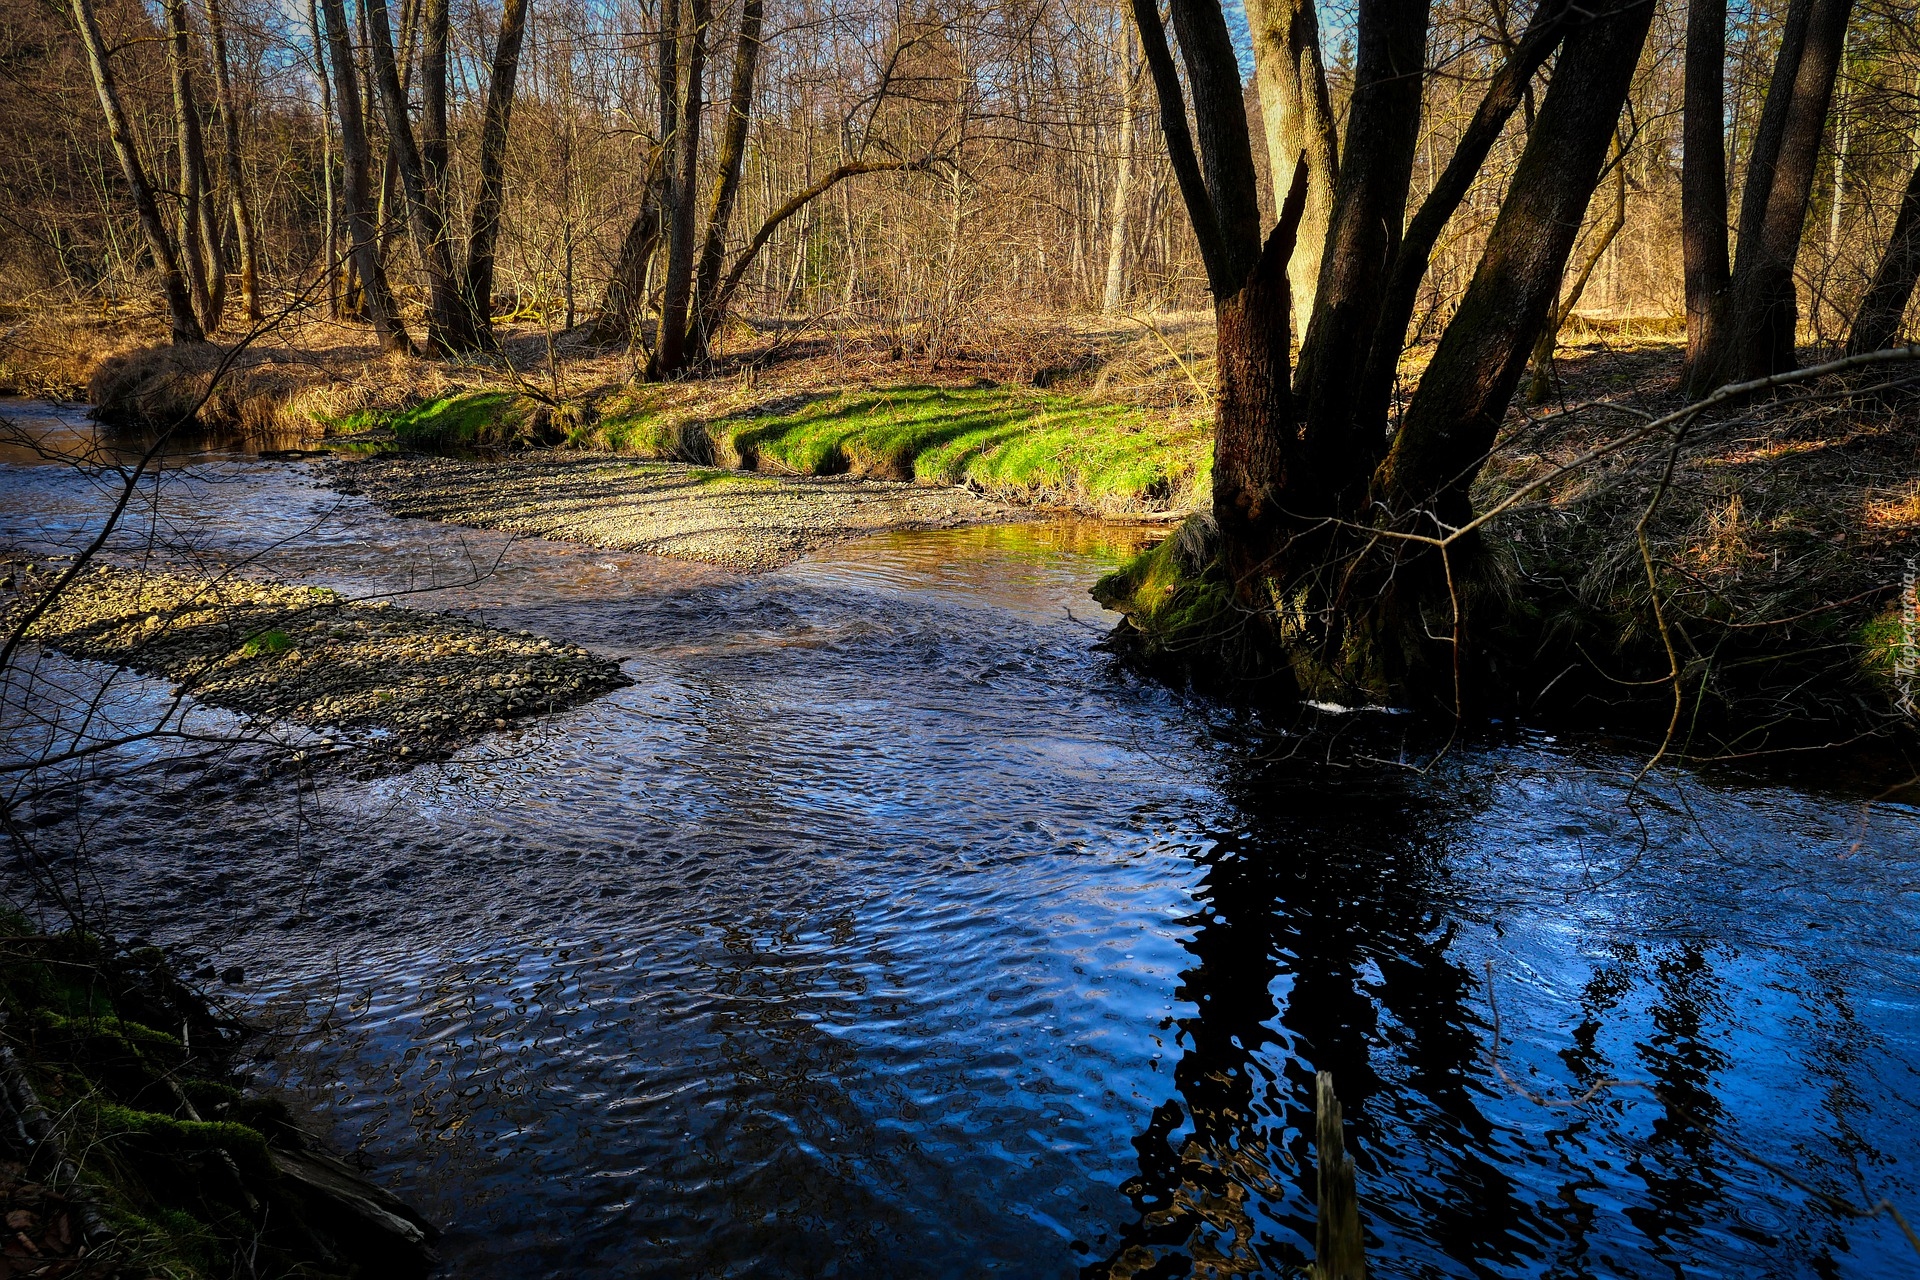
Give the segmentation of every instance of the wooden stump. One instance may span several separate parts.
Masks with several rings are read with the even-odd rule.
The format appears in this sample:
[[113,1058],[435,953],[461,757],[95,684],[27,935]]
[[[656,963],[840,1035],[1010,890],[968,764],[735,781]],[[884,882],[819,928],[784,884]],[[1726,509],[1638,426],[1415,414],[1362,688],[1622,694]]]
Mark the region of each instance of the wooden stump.
[[1316,1261],[1309,1271],[1316,1280],[1363,1280],[1367,1274],[1353,1162],[1345,1153],[1342,1109],[1329,1072],[1320,1071],[1316,1077],[1317,1216],[1315,1238]]

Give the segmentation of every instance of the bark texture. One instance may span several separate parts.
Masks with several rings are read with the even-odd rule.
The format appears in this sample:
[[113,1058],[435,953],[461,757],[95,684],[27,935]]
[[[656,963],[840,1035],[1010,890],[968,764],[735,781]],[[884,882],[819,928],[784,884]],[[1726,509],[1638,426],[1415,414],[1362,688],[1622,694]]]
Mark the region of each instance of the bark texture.
[[1291,527],[1286,497],[1294,477],[1293,413],[1289,374],[1291,343],[1288,265],[1308,198],[1311,175],[1307,160],[1297,161],[1280,217],[1242,288],[1217,303],[1218,355],[1215,449],[1212,479],[1213,513],[1221,533],[1224,564],[1242,603],[1255,606],[1271,605],[1274,593],[1265,584],[1285,567],[1281,558]]
[[1376,483],[1376,493],[1394,515],[1428,532],[1465,523],[1470,511],[1467,490],[1485,458],[1526,363],[1531,346],[1553,307],[1563,272],[1596,183],[1653,15],[1653,0],[1636,0],[1570,33],[1477,270],[1420,383]]
[[1685,293],[1688,383],[1703,353],[1720,345],[1730,277],[1724,107],[1726,0],[1689,0],[1683,94],[1682,224],[1681,228]]
[[1696,389],[1762,377],[1794,368],[1798,312],[1793,270],[1800,246],[1822,138],[1854,0],[1795,0],[1786,21],[1782,44],[1756,136],[1743,199],[1738,243],[1728,295],[1728,318],[1716,342],[1695,365],[1692,381]]
[[191,74],[192,58],[184,0],[166,0],[167,48],[172,90],[179,175],[178,241],[190,295],[203,331],[210,333],[218,328],[220,315],[210,274],[223,269],[217,257],[217,237],[210,247],[207,234],[204,142]]
[[1173,21],[1187,70],[1206,190],[1220,235],[1221,277],[1211,282],[1217,302],[1238,292],[1262,254],[1258,192],[1237,59],[1221,6],[1196,0],[1169,0]]
[[655,377],[679,371],[686,361],[695,254],[695,191],[697,183],[705,53],[711,14],[710,0],[686,0],[680,15],[677,76],[681,93],[663,209],[668,260],[663,282],[660,326],[650,371]]
[[1294,332],[1304,332],[1313,310],[1321,257],[1332,212],[1338,167],[1337,134],[1322,61],[1317,14],[1313,0],[1247,0],[1246,7],[1252,44],[1256,86],[1260,97],[1275,210],[1283,207],[1296,161],[1304,155],[1310,172],[1306,203],[1288,267]]
[[1126,47],[1120,60],[1119,75],[1122,105],[1119,154],[1116,161],[1114,180],[1110,195],[1110,214],[1102,304],[1103,312],[1110,314],[1121,311],[1126,301],[1126,271],[1128,212],[1132,192],[1138,132],[1135,119],[1138,108],[1140,81],[1145,68],[1135,56],[1131,29],[1127,31]]
[[1371,343],[1356,413],[1360,421],[1386,422],[1407,332],[1435,246],[1511,117],[1524,101],[1533,77],[1560,42],[1572,17],[1567,0],[1552,0],[1538,8],[1524,35],[1492,79],[1440,177],[1409,223],[1394,257],[1386,292]]
[[407,94],[399,78],[386,0],[366,0],[373,66],[387,128],[389,154],[397,170],[408,206],[408,228],[426,282],[429,343],[442,354],[453,355],[473,349],[477,343],[454,269],[451,248],[435,193],[430,189],[407,108]]
[[398,309],[378,261],[378,231],[373,218],[372,166],[363,105],[343,0],[321,0],[327,27],[334,96],[340,124],[343,170],[343,197],[348,228],[349,253],[358,279],[362,305],[381,345],[388,350],[412,352],[413,345],[400,318]]
[[694,339],[698,354],[703,357],[723,317],[713,310],[745,156],[755,75],[760,52],[763,0],[743,0],[725,125],[717,159],[718,171],[697,271],[695,298],[698,319]]
[[256,229],[243,171],[237,97],[232,88],[221,0],[205,0],[218,107],[223,133],[223,158],[235,234],[236,250],[240,273],[241,305],[245,318],[251,322],[261,319]]
[[1365,498],[1366,480],[1385,447],[1384,422],[1360,417],[1364,372],[1384,308],[1389,266],[1399,250],[1420,123],[1429,0],[1361,0],[1358,22],[1358,60],[1346,142],[1329,232],[1319,271],[1319,296],[1303,343],[1294,385],[1305,404],[1302,437],[1307,466],[1317,480],[1299,494],[1305,516],[1354,510]]

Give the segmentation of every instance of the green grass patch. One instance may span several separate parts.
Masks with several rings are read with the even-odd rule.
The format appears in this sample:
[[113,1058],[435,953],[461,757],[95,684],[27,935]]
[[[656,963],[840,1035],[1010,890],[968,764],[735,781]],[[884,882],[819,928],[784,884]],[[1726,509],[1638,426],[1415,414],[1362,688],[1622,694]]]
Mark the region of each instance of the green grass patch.
[[1087,403],[1065,395],[1002,387],[967,388],[899,387],[848,392],[818,399],[784,413],[723,419],[709,427],[724,456],[732,455],[745,464],[820,476],[846,472],[930,483],[964,484],[1011,497],[1062,500],[1109,508],[1165,508],[1183,505],[1208,482],[1211,459],[1209,424],[1127,406]]
[[438,447],[474,447],[511,444],[522,437],[529,414],[522,398],[510,392],[465,392],[438,399],[426,401],[390,415],[387,424],[403,443]]
[[252,658],[264,655],[281,653],[293,647],[293,640],[284,630],[272,629],[250,637],[243,645],[240,652],[243,657]]

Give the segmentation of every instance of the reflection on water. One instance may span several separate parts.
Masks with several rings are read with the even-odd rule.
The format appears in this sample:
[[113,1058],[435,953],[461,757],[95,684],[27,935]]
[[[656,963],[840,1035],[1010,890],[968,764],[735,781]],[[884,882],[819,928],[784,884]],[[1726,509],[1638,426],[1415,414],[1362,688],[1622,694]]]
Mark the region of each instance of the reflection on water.
[[[494,574],[426,597],[616,654],[636,685],[399,779],[324,783],[297,804],[271,790],[100,788],[90,808],[90,869],[127,918],[175,946],[247,968],[246,998],[293,1028],[268,1077],[308,1098],[385,1179],[447,1223],[450,1275],[1288,1275],[1311,1250],[1311,1076],[1331,1069],[1346,1106],[1377,1271],[1394,1276],[1890,1276],[1915,1265],[1889,1221],[1856,1221],[1777,1177],[1762,1160],[1855,1205],[1884,1195],[1916,1208],[1916,814],[1849,795],[1673,776],[1630,800],[1631,759],[1526,734],[1457,751],[1430,772],[1307,768],[1278,732],[1128,677],[1090,647],[1110,622],[1083,594],[1091,577],[1125,550],[1095,526],[902,535],[844,546],[761,577],[392,520],[285,467],[219,463],[169,477],[154,508],[176,554],[364,588],[460,583],[463,564],[500,561]],[[0,538],[77,537],[91,491],[56,470],[0,472]],[[1506,1076],[1489,1065],[1496,995]],[[1558,1106],[1606,1077],[1634,1082]]]

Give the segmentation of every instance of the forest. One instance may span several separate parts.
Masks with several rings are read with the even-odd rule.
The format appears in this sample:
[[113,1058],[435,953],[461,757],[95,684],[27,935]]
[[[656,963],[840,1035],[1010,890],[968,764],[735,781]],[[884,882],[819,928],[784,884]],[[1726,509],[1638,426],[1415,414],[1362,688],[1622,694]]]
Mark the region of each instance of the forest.
[[1900,1274],[1920,1260],[1911,1112],[1920,852],[1920,10],[1903,0],[19,0],[0,11],[0,1191],[0,1276],[597,1275],[1555,1276]]

